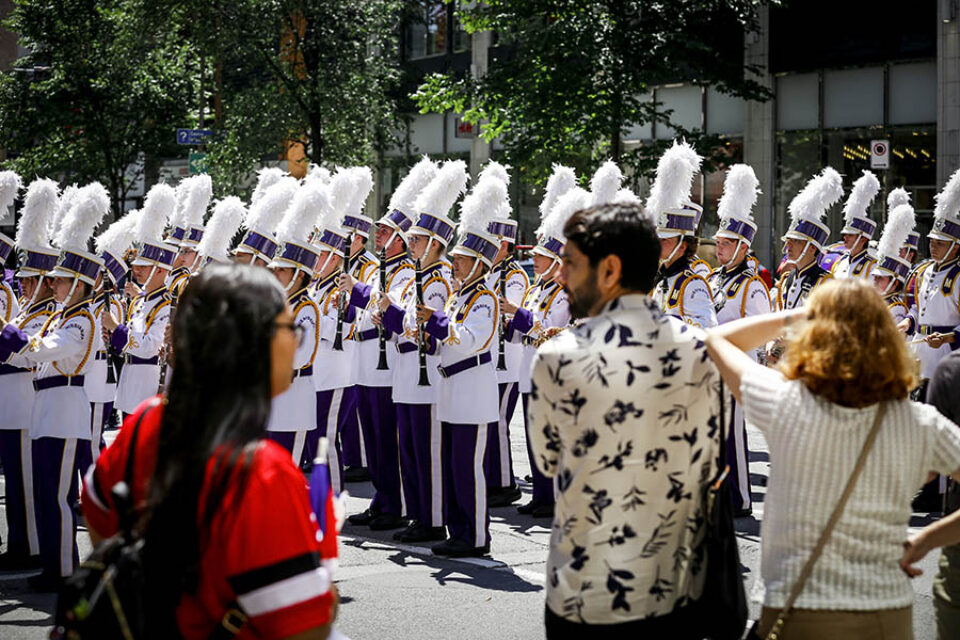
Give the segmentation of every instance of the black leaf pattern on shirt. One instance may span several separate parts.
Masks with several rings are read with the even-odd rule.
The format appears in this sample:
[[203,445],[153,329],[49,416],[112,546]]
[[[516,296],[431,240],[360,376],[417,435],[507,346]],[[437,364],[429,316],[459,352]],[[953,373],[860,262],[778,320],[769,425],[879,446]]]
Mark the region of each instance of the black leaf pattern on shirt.
[[575,424],[583,407],[587,402],[587,398],[581,395],[580,390],[576,388],[558,403],[565,406],[560,406],[559,410],[564,413],[572,417]]
[[607,489],[594,490],[589,485],[585,485],[583,489],[584,493],[593,496],[590,502],[589,506],[594,518],[587,517],[587,521],[596,524],[601,524],[603,511],[613,504],[613,500],[609,497]]
[[628,612],[632,609],[626,599],[627,594],[635,589],[624,584],[621,580],[630,580],[634,579],[634,574],[626,570],[617,570],[610,568],[608,564],[609,570],[606,587],[609,593],[615,594],[612,604],[612,610],[623,609]]
[[603,339],[605,344],[609,344],[616,337],[617,325],[613,324],[606,332]]
[[560,492],[565,492],[569,488],[572,483],[573,478],[572,473],[567,469],[563,469],[557,477],[558,488]]
[[530,401],[535,401],[539,400],[539,392],[537,384],[533,381],[531,381]]
[[579,572],[590,558],[590,557],[586,552],[586,548],[575,544],[571,554],[573,559],[571,560],[570,567]]
[[575,516],[569,516],[562,524],[558,525],[561,532],[561,537],[569,537],[571,532],[578,521],[578,518]]
[[560,355],[557,361],[556,367],[554,368],[547,364],[547,370],[550,376],[551,381],[558,386],[563,386],[564,382],[562,375],[564,367],[566,367],[573,363],[573,359],[567,358],[561,355]]
[[556,588],[559,584],[558,571],[557,567],[553,567],[551,571],[550,579],[551,587]]
[[599,438],[599,434],[592,428],[588,428],[581,433],[580,437],[576,440],[572,449],[573,456],[578,457],[584,456],[597,442]]
[[629,524],[625,524],[622,528],[618,526],[613,527],[610,535],[606,541],[597,542],[594,546],[601,546],[605,544],[612,547],[625,545],[628,539],[636,538],[637,534]]
[[718,432],[719,426],[718,415],[712,414],[708,420],[708,439],[712,440],[716,438]]
[[670,409],[659,412],[658,419],[665,424],[663,426],[671,425],[671,423],[679,425],[687,421],[688,417],[687,406],[680,404],[674,404]]
[[586,376],[586,380],[591,383],[598,380],[603,387],[609,387],[608,375],[609,376],[616,372],[609,368],[607,359],[601,353],[594,357],[588,357],[583,359],[587,361],[583,369]]
[[654,472],[658,470],[658,465],[662,462],[667,462],[669,458],[666,449],[662,448],[657,448],[646,452],[645,457],[645,468],[654,471]]
[[601,466],[590,473],[595,474],[610,468],[614,468],[619,471],[623,471],[624,458],[628,456],[632,453],[633,447],[632,439],[625,444],[619,441],[617,448],[617,453],[612,456],[605,454],[597,461]]
[[645,500],[642,498],[648,493],[635,485],[630,488],[628,492],[623,495],[622,500],[621,507],[623,511],[632,511],[646,504]]
[[668,594],[673,592],[673,583],[665,578],[660,578],[660,570],[658,565],[657,569],[655,581],[649,590],[649,594],[654,596],[658,602],[664,600]]
[[685,499],[692,499],[692,492],[684,492],[685,484],[676,477],[682,473],[681,471],[676,471],[668,474],[668,479],[671,485],[671,486],[666,497],[668,500],[672,500],[676,503],[678,503]]
[[670,529],[676,525],[675,516],[677,510],[673,510],[665,514],[657,514],[660,521],[651,533],[650,537],[643,546],[640,555],[641,558],[648,559],[658,554],[666,545],[670,536]]
[[684,441],[692,448],[696,444],[697,440],[697,428],[694,428],[690,433],[682,432],[682,435],[675,435],[669,436],[669,440],[676,442]]
[[704,516],[699,506],[694,512],[693,516],[688,517],[686,528],[690,533],[697,534],[704,523]]
[[611,408],[605,413],[604,418],[605,423],[612,431],[616,431],[613,425],[623,423],[628,417],[639,418],[643,415],[644,410],[636,408],[632,402],[626,403],[618,399]]
[[626,386],[631,386],[635,382],[637,373],[650,373],[650,367],[644,364],[634,365],[632,361],[628,360],[626,362],[629,369],[626,381]]
[[633,340],[633,329],[626,325],[618,325],[620,341],[619,342],[618,347],[641,347],[652,348],[654,344]]

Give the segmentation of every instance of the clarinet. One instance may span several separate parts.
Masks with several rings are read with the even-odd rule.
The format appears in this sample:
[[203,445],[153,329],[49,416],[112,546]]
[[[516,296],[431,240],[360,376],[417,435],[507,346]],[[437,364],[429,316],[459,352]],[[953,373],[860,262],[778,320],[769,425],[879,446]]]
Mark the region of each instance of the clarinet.
[[[419,377],[418,386],[430,386],[427,367],[427,347],[425,334],[423,325],[418,325],[418,347],[419,369]],[[416,294],[416,300],[418,305],[423,305],[424,301],[421,265],[419,258],[416,262],[415,284]]]
[[[172,344],[166,344],[165,342],[164,347],[163,354],[160,361],[160,374],[157,393],[160,394],[165,390],[165,382],[168,365],[168,357],[167,350],[172,347]],[[176,311],[178,300],[178,296],[172,296],[168,324],[173,322]]]
[[[386,348],[386,332],[381,322],[378,326],[379,344],[379,361],[377,366],[377,370],[389,370],[387,361]],[[380,291],[381,295],[386,295],[386,261],[385,248],[380,253],[379,275],[380,279]]]
[[[498,354],[497,370],[504,372],[507,368],[505,360],[505,351],[506,317],[502,310],[500,316]],[[506,282],[506,277],[508,262],[509,258],[505,258],[500,272],[499,285],[499,293],[501,297],[506,298],[505,288]]]
[[[107,356],[106,361],[107,365],[106,382],[109,384],[117,384],[117,379],[114,360],[116,356],[115,350],[109,341],[106,346],[106,352]],[[103,293],[104,308],[102,313],[110,314],[112,307],[112,295],[114,287],[112,282],[104,269],[102,276],[104,288]]]
[[[343,327],[347,310],[347,306],[345,292],[341,291],[339,296],[338,309],[338,314],[335,338],[332,349],[338,351],[343,351]],[[342,264],[342,274],[348,274],[350,270],[350,252],[352,248],[353,237],[351,234]]]

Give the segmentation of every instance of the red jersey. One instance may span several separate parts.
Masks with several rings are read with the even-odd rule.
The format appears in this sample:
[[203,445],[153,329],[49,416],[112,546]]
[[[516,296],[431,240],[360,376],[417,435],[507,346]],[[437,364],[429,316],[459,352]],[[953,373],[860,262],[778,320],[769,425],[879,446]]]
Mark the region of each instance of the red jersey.
[[[332,566],[336,561],[336,537],[332,501],[327,502],[328,535],[323,536],[309,502],[308,488],[303,475],[294,465],[288,451],[268,440],[263,440],[252,459],[241,500],[236,500],[239,483],[231,480],[222,503],[233,507],[215,514],[209,531],[201,531],[202,539],[210,541],[200,548],[199,582],[195,594],[184,594],[176,611],[178,627],[185,638],[207,638],[220,622],[228,606],[235,601],[249,618],[236,639],[287,637],[331,622],[333,599],[330,587]],[[163,408],[157,397],[144,402],[126,421],[114,443],[105,450],[83,480],[82,509],[90,527],[103,537],[117,533],[118,518],[111,499],[111,488],[123,479],[135,422],[142,411],[150,409],[141,423],[137,437],[134,465],[133,495],[137,505],[142,505],[147,494],[147,484],[155,467]],[[214,465],[211,458],[198,506],[202,512]]]

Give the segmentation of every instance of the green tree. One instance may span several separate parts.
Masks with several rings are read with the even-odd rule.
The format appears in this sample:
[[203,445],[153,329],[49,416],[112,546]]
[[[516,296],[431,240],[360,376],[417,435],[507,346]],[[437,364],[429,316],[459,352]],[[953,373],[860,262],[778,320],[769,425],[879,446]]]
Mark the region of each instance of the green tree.
[[191,76],[186,72],[194,55],[177,33],[159,27],[134,0],[18,0],[5,28],[18,34],[20,44],[30,52],[9,72],[0,77],[0,145],[10,154],[5,164],[25,176],[48,175],[66,181],[101,181],[109,188],[116,216],[133,181],[125,172],[141,151],[149,157],[173,152],[175,127],[186,124],[186,107],[193,89]]
[[497,33],[499,47],[491,59],[489,72],[479,78],[440,73],[427,76],[414,97],[423,112],[455,111],[471,122],[480,124],[485,139],[501,138],[509,163],[522,168],[527,182],[543,183],[553,162],[562,162],[587,171],[609,156],[642,175],[651,171],[665,143],[650,143],[624,154],[622,137],[633,126],[656,122],[660,126],[672,126],[708,156],[719,146],[719,139],[698,130],[686,130],[671,121],[671,112],[648,98],[651,89],[660,84],[685,81],[751,100],[769,99],[769,91],[745,75],[742,55],[729,55],[742,50],[743,31],[756,28],[756,11],[761,0],[708,0],[665,2],[650,0],[607,0],[595,3],[576,0],[486,0],[482,3],[455,0],[461,20],[469,32],[488,30]]

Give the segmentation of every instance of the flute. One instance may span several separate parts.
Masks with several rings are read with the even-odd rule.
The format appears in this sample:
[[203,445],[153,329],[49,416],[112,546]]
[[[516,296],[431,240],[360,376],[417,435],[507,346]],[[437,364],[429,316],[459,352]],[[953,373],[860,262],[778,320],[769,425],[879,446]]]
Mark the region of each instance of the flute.
[[[419,377],[418,386],[430,386],[427,366],[426,339],[423,324],[418,325],[418,346],[419,368]],[[418,258],[416,262],[415,283],[417,305],[421,307],[424,303],[421,262]]]

